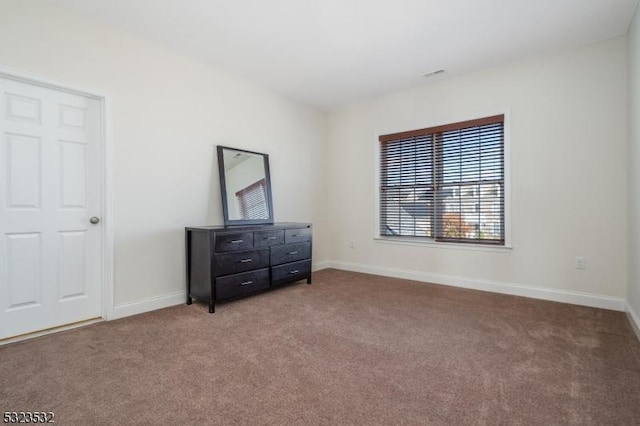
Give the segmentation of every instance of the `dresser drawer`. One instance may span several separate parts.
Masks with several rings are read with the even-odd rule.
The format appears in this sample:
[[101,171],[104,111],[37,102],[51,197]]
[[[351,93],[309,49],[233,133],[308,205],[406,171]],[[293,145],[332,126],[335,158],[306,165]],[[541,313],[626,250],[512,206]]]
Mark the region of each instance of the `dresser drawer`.
[[312,231],[311,233],[311,228],[297,228],[293,229],[285,229],[285,243],[288,244],[293,243],[306,242],[311,241]]
[[215,276],[220,276],[269,267],[269,249],[268,249],[255,250],[218,254],[215,255]]
[[311,271],[311,260],[305,260],[272,267],[272,283],[277,284],[292,281],[296,281],[308,277]]
[[254,247],[257,248],[267,247],[284,244],[284,230],[271,230],[269,231],[258,231],[254,232]]
[[243,232],[240,233],[217,234],[215,237],[215,252],[225,252],[230,251],[245,250],[253,248],[254,244],[253,236],[253,232]]
[[290,244],[284,245],[271,248],[271,265],[278,265],[282,264],[310,258],[311,252],[311,242],[304,242],[306,243]]
[[270,288],[269,279],[269,268],[259,270],[221,277],[216,278],[216,299],[226,299],[240,296],[258,291]]

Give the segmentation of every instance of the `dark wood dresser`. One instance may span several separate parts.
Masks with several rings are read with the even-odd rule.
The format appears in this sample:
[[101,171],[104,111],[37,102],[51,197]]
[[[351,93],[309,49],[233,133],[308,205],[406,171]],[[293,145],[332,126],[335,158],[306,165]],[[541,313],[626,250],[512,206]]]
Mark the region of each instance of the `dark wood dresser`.
[[219,226],[185,227],[187,304],[191,304],[193,298],[209,302],[209,312],[215,312],[215,301],[227,300],[264,291],[276,286],[304,279],[311,285],[312,241],[312,225],[305,223],[278,223],[271,225],[234,226],[230,227]]

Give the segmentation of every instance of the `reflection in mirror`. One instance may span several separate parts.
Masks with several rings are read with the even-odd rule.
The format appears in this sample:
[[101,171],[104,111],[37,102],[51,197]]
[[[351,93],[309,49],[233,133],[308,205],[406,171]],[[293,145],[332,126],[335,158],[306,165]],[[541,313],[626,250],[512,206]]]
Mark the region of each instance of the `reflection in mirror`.
[[218,156],[225,225],[260,223],[273,223],[268,156],[264,154],[231,148],[218,146]]

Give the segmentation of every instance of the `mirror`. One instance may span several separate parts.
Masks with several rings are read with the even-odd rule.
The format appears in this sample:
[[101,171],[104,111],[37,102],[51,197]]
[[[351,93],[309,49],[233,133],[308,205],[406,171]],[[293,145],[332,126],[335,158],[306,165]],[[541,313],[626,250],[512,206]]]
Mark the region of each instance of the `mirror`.
[[234,225],[259,224],[274,224],[268,155],[260,153],[221,146],[217,146],[217,151],[223,210],[225,226]]

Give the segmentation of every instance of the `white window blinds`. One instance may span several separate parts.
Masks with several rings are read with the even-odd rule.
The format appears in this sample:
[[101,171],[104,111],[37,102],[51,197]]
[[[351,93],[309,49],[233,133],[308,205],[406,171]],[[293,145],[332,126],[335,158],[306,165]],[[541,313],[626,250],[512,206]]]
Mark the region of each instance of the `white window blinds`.
[[255,219],[265,219],[269,217],[269,213],[267,209],[266,194],[266,182],[264,178],[235,193],[237,200],[241,217],[242,220]]

